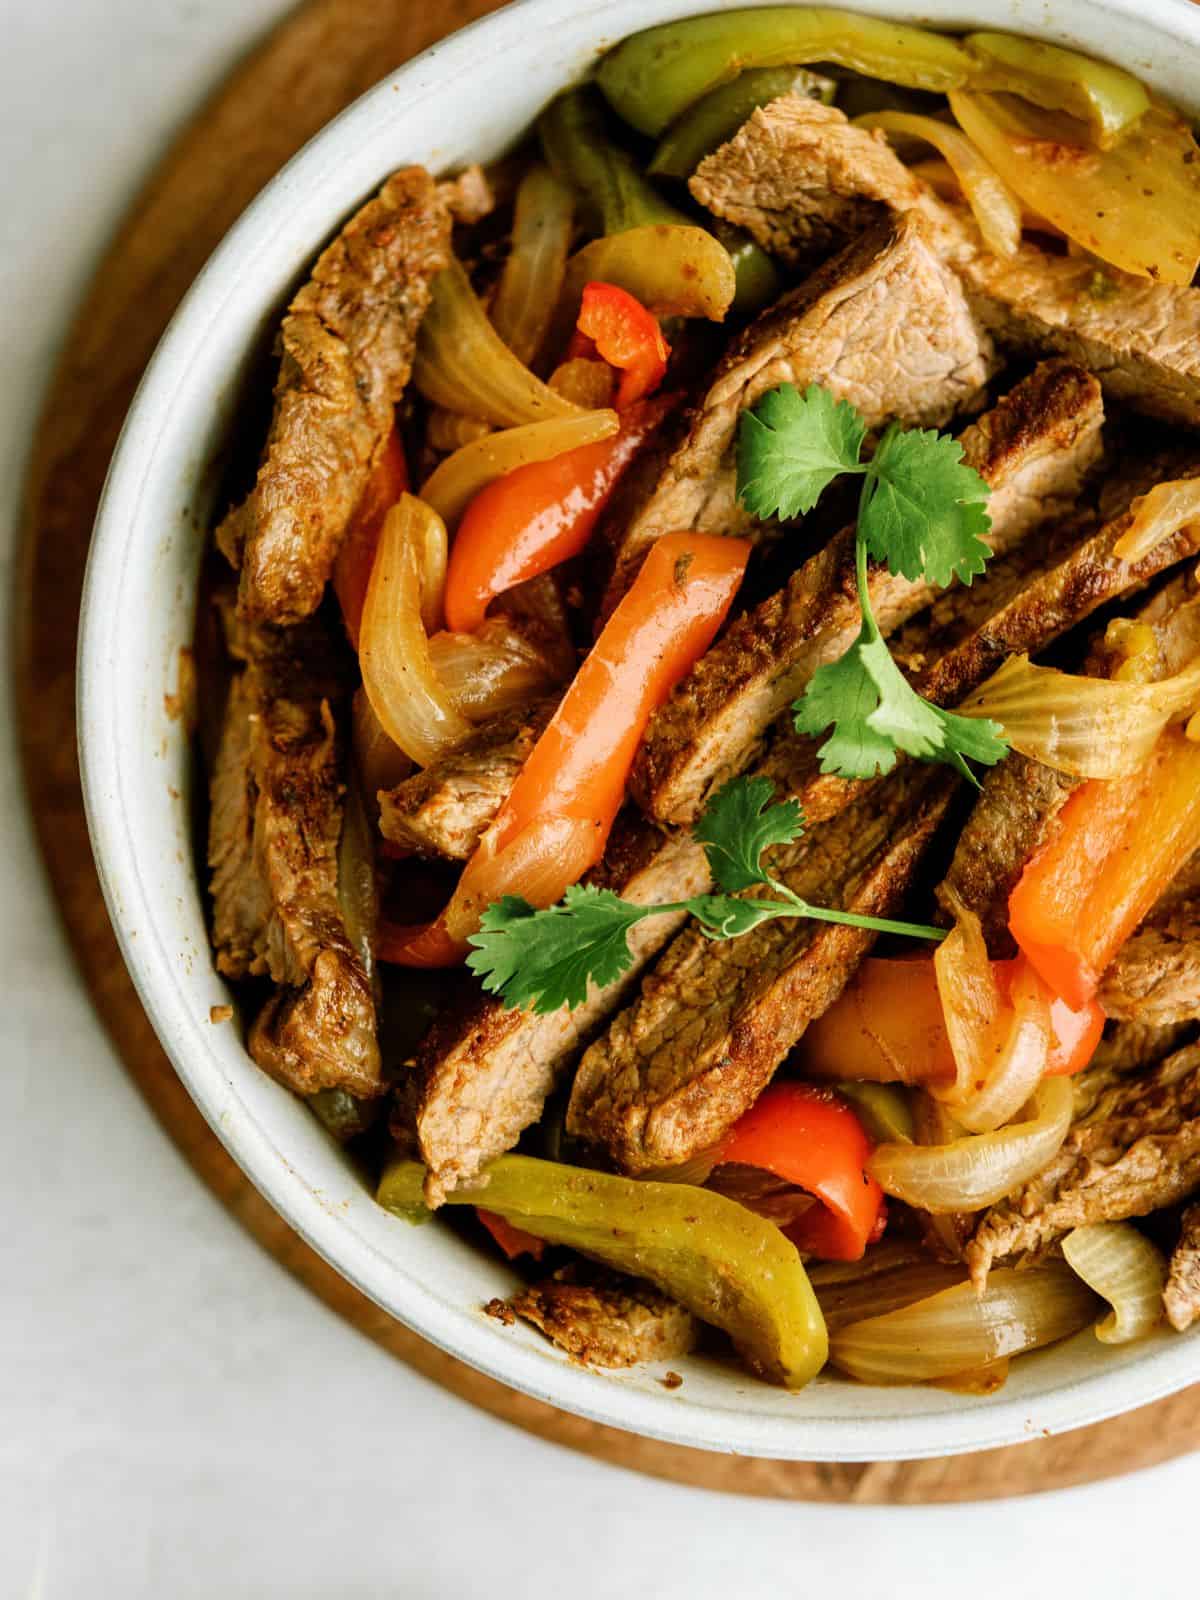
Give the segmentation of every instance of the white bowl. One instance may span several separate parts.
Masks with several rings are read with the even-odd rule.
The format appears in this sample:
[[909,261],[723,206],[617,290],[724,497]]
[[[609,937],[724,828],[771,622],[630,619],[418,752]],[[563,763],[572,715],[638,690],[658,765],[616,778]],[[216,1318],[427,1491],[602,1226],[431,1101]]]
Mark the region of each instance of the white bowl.
[[[147,370],[118,445],[97,520],[83,601],[79,669],[81,752],[86,803],[103,887],[129,969],[158,1035],[193,1097],[243,1171],[302,1236],[377,1304],[453,1355],[516,1388],[607,1424],[692,1446],[753,1455],[831,1460],[903,1458],[987,1448],[1083,1424],[1146,1403],[1200,1379],[1200,1330],[1121,1349],[1101,1346],[1090,1333],[1018,1362],[1007,1385],[992,1397],[970,1398],[924,1388],[877,1389],[828,1378],[792,1395],[701,1357],[677,1363],[685,1382],[669,1393],[653,1369],[604,1376],[573,1365],[527,1328],[506,1329],[481,1313],[485,1301],[512,1288],[511,1274],[440,1226],[413,1228],[383,1211],[307,1110],[253,1066],[233,1028],[210,1024],[209,1008],[230,998],[212,966],[190,826],[191,754],[184,730],[163,705],[192,630],[198,565],[214,509],[214,462],[222,453],[247,365],[288,291],[338,224],[398,165],[417,160],[436,170],[498,155],[557,89],[585,71],[603,49],[640,27],[714,7],[711,0],[523,0],[435,46],[354,104],[310,143],[264,191],[228,235],[186,297]],[[935,25],[1003,27],[1108,56],[1193,111],[1200,110],[1200,7],[1174,0],[924,0],[920,16]],[[861,11],[905,15],[905,5],[866,0]]]

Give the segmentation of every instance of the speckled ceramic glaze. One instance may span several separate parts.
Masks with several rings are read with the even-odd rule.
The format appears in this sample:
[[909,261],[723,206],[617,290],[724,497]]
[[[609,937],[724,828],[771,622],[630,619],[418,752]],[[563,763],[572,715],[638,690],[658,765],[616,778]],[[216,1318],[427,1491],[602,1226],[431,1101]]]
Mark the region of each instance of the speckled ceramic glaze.
[[[429,1340],[511,1386],[605,1423],[693,1446],[765,1456],[838,1460],[920,1456],[986,1448],[1099,1420],[1200,1380],[1200,1329],[1123,1349],[1100,1346],[1090,1332],[1018,1363],[1008,1384],[994,1396],[973,1398],[922,1388],[871,1389],[828,1377],[793,1395],[754,1381],[735,1367],[698,1357],[676,1363],[685,1383],[668,1392],[653,1368],[607,1377],[575,1367],[528,1329],[504,1327],[481,1314],[482,1303],[513,1286],[507,1270],[436,1225],[413,1229],[378,1208],[348,1162],[302,1105],[257,1071],[233,1027],[211,1024],[208,1012],[230,998],[211,964],[190,828],[191,757],[185,732],[164,704],[192,629],[196,580],[217,474],[247,367],[292,286],[325,239],[394,167],[414,160],[439,170],[499,154],[556,90],[583,72],[605,48],[636,29],[706,8],[694,0],[522,0],[429,50],[357,102],[310,143],[263,192],[226,238],[185,299],[145,375],[116,452],[97,520],[83,604],[79,666],[82,765],[92,838],[110,911],[140,996],[174,1065],[216,1132],[258,1188],[303,1236],[353,1283]],[[1180,0],[925,0],[919,19],[936,25],[1002,27],[1087,50],[1126,65],[1171,98],[1200,111],[1200,9]],[[863,11],[911,17],[902,5],[866,3]]]

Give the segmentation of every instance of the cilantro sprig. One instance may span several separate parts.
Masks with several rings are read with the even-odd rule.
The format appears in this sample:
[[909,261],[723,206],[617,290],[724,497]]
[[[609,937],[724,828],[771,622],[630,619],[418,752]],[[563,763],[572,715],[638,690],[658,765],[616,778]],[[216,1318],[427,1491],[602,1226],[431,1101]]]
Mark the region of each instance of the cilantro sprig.
[[893,770],[899,750],[919,759],[949,764],[975,783],[969,761],[992,766],[1008,752],[1002,729],[995,722],[958,716],[921,698],[900,671],[880,632],[870,601],[868,560],[875,559],[897,576],[942,587],[956,578],[968,584],[983,571],[991,552],[984,538],[990,526],[987,482],[962,460],[961,445],[951,437],[889,425],[870,460],[861,460],[867,425],[855,408],[813,383],[802,396],[792,384],[773,389],[741,417],[737,447],[738,494],[743,505],[756,516],[791,520],[812,510],[827,487],[843,473],[862,476],[856,535],[856,576],[862,623],[857,640],[840,659],[819,668],[794,708],[796,730],[815,736],[832,729],[819,751],[822,771],[857,780]]
[[[772,875],[763,862],[768,849],[792,843],[803,834],[804,818],[795,801],[772,802],[773,784],[766,778],[738,778],[725,785],[710,802],[694,833],[703,845],[718,892],[669,903],[636,905],[608,890],[580,884],[568,889],[561,903],[538,911],[521,897],[507,896],[487,908],[467,962],[487,991],[499,995],[509,1007],[529,1006],[537,1015],[584,1004],[591,983],[605,987],[628,971],[633,961],[627,935],[639,921],[667,912],[688,912],[698,920],[706,936],[715,940],[736,938],[763,923],[780,918],[807,918],[914,937],[941,939],[945,931],[927,925],[896,921],[812,905]],[[770,890],[771,897],[740,898],[743,891],[760,886]]]

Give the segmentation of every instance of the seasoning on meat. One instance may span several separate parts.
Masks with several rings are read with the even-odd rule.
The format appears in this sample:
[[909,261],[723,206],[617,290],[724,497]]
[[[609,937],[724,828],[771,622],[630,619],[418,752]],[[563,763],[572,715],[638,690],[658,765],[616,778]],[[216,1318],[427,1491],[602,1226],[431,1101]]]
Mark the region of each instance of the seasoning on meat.
[[336,1086],[362,1098],[382,1092],[374,1000],[367,972],[349,936],[338,896],[338,853],[343,821],[346,750],[335,717],[345,712],[348,684],[345,664],[325,630],[315,621],[287,631],[244,626],[234,644],[246,662],[232,683],[212,779],[209,854],[217,967],[228,977],[269,976],[277,988],[250,1029],[249,1048],[255,1061],[301,1095]]
[[717,216],[748,231],[761,246],[790,268],[807,266],[842,248],[847,241],[884,219],[887,212],[914,208],[922,193],[917,182],[897,160],[883,133],[854,127],[838,109],[793,92],[756,111],[736,136],[702,161],[688,184],[694,198]]
[[319,259],[311,277],[291,303],[281,329],[281,363],[275,390],[275,408],[265,453],[253,491],[217,530],[220,547],[240,573],[239,609],[248,620],[290,625],[311,614],[319,603],[346,528],[393,423],[393,411],[410,377],[418,327],[429,301],[431,282],[449,259],[450,215],[429,174],[417,166],[399,170],[347,225]]
[[914,215],[876,226],[761,315],[733,344],[688,421],[686,435],[634,514],[613,534],[607,519],[613,566],[603,608],[607,613],[626,590],[652,543],[665,532],[686,529],[723,533],[741,532],[752,519],[737,504],[733,446],[739,415],[770,389],[788,381],[802,388],[815,381],[856,405],[871,427],[893,419],[927,426],[943,424],[957,412],[976,406],[993,368],[990,340],[978,332],[954,274],[939,261],[924,223]]
[[1183,1215],[1179,1240],[1171,1257],[1169,1274],[1163,1295],[1164,1306],[1168,1320],[1177,1331],[1184,1331],[1200,1318],[1200,1203],[1189,1207]]
[[[546,1099],[583,1044],[629,992],[642,968],[681,926],[683,914],[669,914],[639,922],[629,941],[636,958],[631,971],[615,984],[593,993],[584,1007],[539,1016],[527,1011],[506,1009],[498,1000],[483,998],[470,1013],[445,1016],[424,1043],[418,1065],[424,1081],[416,1120],[421,1156],[429,1169],[427,1200],[435,1206],[449,1190],[474,1177],[486,1162],[512,1148],[523,1129],[538,1121]],[[703,849],[687,835],[669,836],[628,814],[618,821],[602,864],[589,879],[640,905],[685,898],[706,891],[711,881]]]
[[1160,1025],[1200,1018],[1200,886],[1194,880],[1197,875],[1194,863],[1189,894],[1185,899],[1170,891],[1115,957],[1104,976],[1097,996],[1106,1014],[1112,1018]]
[[576,1361],[589,1365],[608,1368],[627,1367],[647,1362],[673,1359],[690,1353],[698,1342],[699,1322],[690,1312],[646,1282],[593,1267],[568,1268],[512,1297],[508,1304],[514,1313],[537,1328]]
[[[651,721],[631,779],[633,791],[649,814],[664,822],[683,823],[695,818],[713,788],[745,765],[770,725],[800,693],[819,666],[840,656],[854,639],[861,621],[854,580],[854,530],[843,532],[795,571],[787,586],[738,619],[691,671]],[[1078,368],[1059,362],[1044,364],[963,434],[964,459],[981,473],[992,488],[990,546],[1000,554],[1014,547],[1034,528],[1072,508],[1100,454],[1103,411],[1098,384]],[[871,575],[870,599],[885,636],[927,605],[936,591],[877,567]],[[986,579],[971,587],[978,594]]]
[[1187,1198],[1200,1186],[1200,1045],[1193,1044],[1174,1052],[1147,1074],[1129,1077],[1108,1088],[1072,1128],[1059,1152],[1039,1175],[986,1211],[965,1253],[973,1281],[983,1284],[992,1265],[1013,1257],[1042,1252],[1071,1228],[1090,1223],[1139,1217]]
[[380,792],[381,832],[393,843],[421,854],[467,860],[508,794],[519,771],[553,713],[557,700],[547,700],[500,714],[481,725],[472,738],[390,790]]
[[[571,1134],[603,1147],[622,1170],[635,1174],[677,1164],[713,1145],[757,1097],[808,1024],[837,998],[873,941],[873,935],[844,924],[772,922],[730,942],[711,942],[694,924],[683,929],[642,984],[639,994],[583,1056],[572,1092],[566,1123]],[[883,917],[897,909],[947,807],[955,783],[947,771],[909,767],[886,780],[869,800],[772,855],[771,871],[794,892],[814,902]]]

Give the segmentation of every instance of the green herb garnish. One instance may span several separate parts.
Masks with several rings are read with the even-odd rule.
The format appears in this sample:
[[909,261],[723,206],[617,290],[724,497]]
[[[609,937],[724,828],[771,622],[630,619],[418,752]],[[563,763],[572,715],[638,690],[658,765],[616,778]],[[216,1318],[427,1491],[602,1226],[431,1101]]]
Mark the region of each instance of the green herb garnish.
[[[489,992],[500,995],[509,1007],[528,1006],[539,1015],[584,1003],[590,981],[602,987],[621,977],[633,964],[627,934],[638,921],[666,912],[690,912],[710,939],[733,939],[770,920],[800,917],[850,925],[873,931],[933,939],[944,938],[944,929],[812,906],[767,872],[762,859],[768,847],[793,843],[803,833],[804,819],[795,801],[770,803],[774,785],[766,778],[732,779],[710,802],[694,833],[703,844],[718,892],[676,902],[638,906],[609,890],[579,885],[569,888],[560,904],[538,911],[520,897],[508,896],[487,908],[467,962]],[[740,891],[757,886],[768,887],[773,897],[740,898]]]
[[982,571],[991,553],[983,537],[991,524],[985,507],[990,489],[980,475],[962,462],[961,445],[951,437],[889,425],[870,461],[860,460],[867,426],[855,408],[814,384],[802,395],[790,384],[769,392],[740,421],[737,454],[739,499],[755,516],[791,519],[812,510],[825,488],[844,472],[862,476],[856,535],[856,571],[862,626],[857,640],[839,660],[819,668],[794,708],[797,731],[813,736],[833,727],[820,752],[822,771],[857,780],[892,770],[900,749],[919,759],[947,763],[975,782],[968,760],[991,766],[1008,752],[1002,729],[994,722],[955,715],[921,698],[900,672],[879,631],[869,598],[868,559],[876,559],[898,576],[943,587],[956,577],[967,584]]

